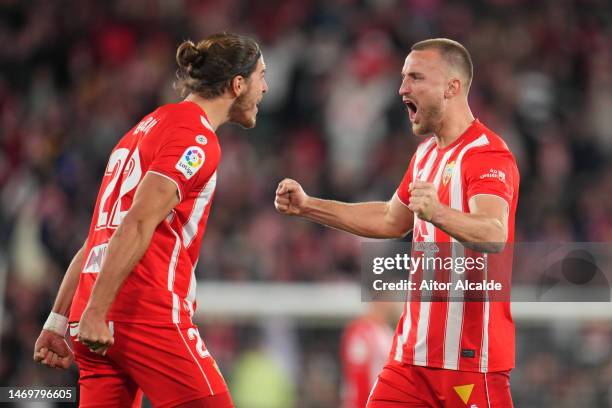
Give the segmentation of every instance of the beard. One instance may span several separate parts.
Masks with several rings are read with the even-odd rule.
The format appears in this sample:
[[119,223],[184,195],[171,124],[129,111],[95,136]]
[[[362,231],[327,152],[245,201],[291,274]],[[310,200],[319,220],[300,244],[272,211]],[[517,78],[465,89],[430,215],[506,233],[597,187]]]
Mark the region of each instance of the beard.
[[412,129],[415,134],[419,136],[426,136],[430,134],[435,133],[440,129],[443,115],[441,104],[433,104],[429,106],[422,106],[419,108],[420,118],[419,123],[412,123]]
[[249,93],[248,92],[244,95],[242,95],[237,98],[236,99],[231,106],[229,112],[230,122],[235,123],[239,125],[245,129],[250,129],[255,127],[256,123],[256,115],[249,115],[248,112],[251,108],[253,104],[251,102],[247,97]]

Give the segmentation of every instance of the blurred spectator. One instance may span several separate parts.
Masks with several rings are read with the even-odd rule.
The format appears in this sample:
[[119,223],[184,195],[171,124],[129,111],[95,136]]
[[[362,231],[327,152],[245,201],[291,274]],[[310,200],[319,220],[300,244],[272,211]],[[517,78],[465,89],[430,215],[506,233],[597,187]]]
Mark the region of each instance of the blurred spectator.
[[398,303],[386,302],[370,302],[363,314],[349,323],[343,331],[341,342],[340,359],[342,366],[342,384],[341,395],[343,408],[360,408],[365,407],[378,375],[387,361],[393,340],[393,330],[389,323],[397,321],[401,310]]

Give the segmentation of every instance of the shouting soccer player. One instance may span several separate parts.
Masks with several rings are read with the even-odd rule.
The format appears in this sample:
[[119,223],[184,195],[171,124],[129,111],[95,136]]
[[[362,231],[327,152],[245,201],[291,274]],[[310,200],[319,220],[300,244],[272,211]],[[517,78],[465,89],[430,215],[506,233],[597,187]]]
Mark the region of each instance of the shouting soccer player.
[[121,139],[112,152],[101,184],[87,240],[75,256],[65,275],[52,311],[35,345],[34,359],[50,367],[67,368],[74,357],[64,339],[69,321],[75,359],[80,371],[80,407],[113,407],[138,406],[143,391],[155,407],[233,407],[226,384],[214,360],[206,348],[192,319],[195,309],[196,280],[194,274],[215,188],[221,152],[216,130],[224,123],[233,122],[249,129],[255,126],[259,103],[267,90],[264,61],[257,43],[248,37],[223,33],[209,36],[196,45],[190,41],[183,42],[177,50],[178,76],[177,86],[186,99],[180,103],[164,105],[145,117]]
[[[431,39],[414,44],[405,61],[399,93],[407,109],[413,132],[419,136],[431,136],[420,144],[398,189],[390,201],[350,204],[309,197],[295,180],[287,179],[281,181],[276,191],[275,206],[283,214],[296,215],[362,236],[376,238],[395,238],[403,236],[413,229],[413,244],[426,243],[460,242],[483,252],[499,252],[514,236],[514,222],[518,196],[519,176],[515,160],[503,140],[474,117],[468,104],[468,93],[473,74],[472,58],[462,44],[446,39]],[[509,302],[465,302],[458,300],[450,302],[430,302],[414,300],[407,302],[397,328],[389,358],[370,394],[367,407],[512,407],[508,374],[514,365],[514,329]]]

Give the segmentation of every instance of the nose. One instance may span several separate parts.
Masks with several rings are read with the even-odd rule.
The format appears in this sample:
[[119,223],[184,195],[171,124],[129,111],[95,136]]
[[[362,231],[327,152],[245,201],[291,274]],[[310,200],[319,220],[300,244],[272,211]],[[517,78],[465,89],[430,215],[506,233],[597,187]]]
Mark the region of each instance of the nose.
[[264,78],[263,83],[263,85],[262,92],[265,93],[268,91],[268,85],[266,80]]
[[410,94],[410,88],[409,84],[407,80],[403,80],[398,91],[398,92],[400,96],[404,96]]

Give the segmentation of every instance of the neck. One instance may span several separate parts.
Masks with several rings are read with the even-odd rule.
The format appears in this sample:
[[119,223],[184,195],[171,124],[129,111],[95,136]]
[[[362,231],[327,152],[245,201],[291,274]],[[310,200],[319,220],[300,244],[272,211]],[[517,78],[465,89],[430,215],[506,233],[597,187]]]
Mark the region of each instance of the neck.
[[215,131],[223,124],[229,121],[229,112],[234,99],[229,98],[224,95],[213,99],[206,99],[194,93],[190,93],[185,99],[185,101],[190,101],[196,103],[205,112],[209,122]]
[[449,106],[443,120],[440,128],[435,135],[438,147],[444,148],[450,145],[466,131],[475,119],[466,101],[455,107]]

